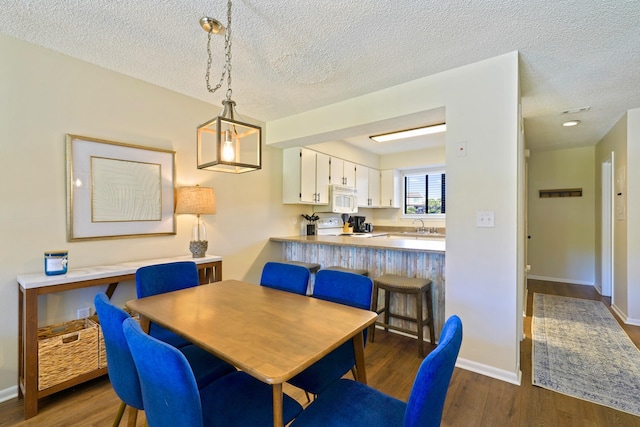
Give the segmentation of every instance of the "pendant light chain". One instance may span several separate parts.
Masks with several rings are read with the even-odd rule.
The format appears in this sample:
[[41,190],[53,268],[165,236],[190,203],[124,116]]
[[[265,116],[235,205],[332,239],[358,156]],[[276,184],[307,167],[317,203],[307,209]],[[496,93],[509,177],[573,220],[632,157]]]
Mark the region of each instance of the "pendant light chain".
[[231,22],[232,18],[231,16],[232,4],[231,0],[228,0],[227,9],[227,26],[225,34],[225,64],[219,81],[213,89],[210,84],[210,72],[212,63],[211,42],[211,38],[213,31],[208,32],[207,52],[208,56],[206,75],[206,80],[207,88],[210,93],[215,93],[222,85],[226,74],[227,77],[227,85],[226,100],[231,101],[232,90],[231,87],[231,56]]

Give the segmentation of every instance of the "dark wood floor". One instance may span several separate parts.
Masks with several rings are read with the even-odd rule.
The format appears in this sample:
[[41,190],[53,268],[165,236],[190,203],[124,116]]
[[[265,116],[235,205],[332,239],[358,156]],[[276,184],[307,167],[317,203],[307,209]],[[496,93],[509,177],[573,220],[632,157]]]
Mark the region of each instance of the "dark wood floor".
[[[529,280],[529,303],[525,322],[526,338],[521,347],[522,386],[518,386],[460,369],[455,369],[447,397],[442,425],[454,427],[493,426],[553,426],[608,427],[613,426],[640,427],[640,418],[634,416],[536,387],[531,385],[531,301],[533,293],[537,292],[591,299],[602,299],[594,289],[586,286],[561,284]],[[23,421],[22,401],[15,399],[0,404],[0,426],[110,426],[120,402],[105,377],[41,400],[39,415],[27,421]],[[368,344],[366,350],[367,372],[370,385],[403,400],[408,398],[415,374],[421,361],[416,355],[416,340],[381,331],[376,336],[376,342]],[[640,327],[623,326],[635,344],[640,347]],[[301,402],[305,402],[304,394],[291,387],[286,387],[285,391]],[[138,417],[137,426],[142,427],[144,423],[144,414]],[[124,419],[120,425],[127,425]]]

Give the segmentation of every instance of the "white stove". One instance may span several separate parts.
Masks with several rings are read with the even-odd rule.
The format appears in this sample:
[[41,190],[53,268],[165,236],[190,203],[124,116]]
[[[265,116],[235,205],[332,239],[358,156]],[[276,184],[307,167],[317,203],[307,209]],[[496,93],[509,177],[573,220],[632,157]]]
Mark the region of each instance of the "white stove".
[[332,236],[344,236],[361,237],[365,238],[375,236],[371,233],[344,233],[344,223],[340,217],[321,217],[317,222],[317,235]]
[[317,222],[317,235],[334,236],[338,236],[343,234],[343,228],[344,224],[341,218],[337,217],[326,217],[320,218]]

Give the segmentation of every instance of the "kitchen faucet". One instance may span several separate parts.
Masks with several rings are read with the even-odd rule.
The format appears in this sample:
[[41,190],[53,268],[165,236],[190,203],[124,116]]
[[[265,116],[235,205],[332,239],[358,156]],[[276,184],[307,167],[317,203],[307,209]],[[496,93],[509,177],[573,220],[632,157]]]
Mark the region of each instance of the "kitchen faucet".
[[416,227],[416,232],[425,232],[425,228],[424,223],[422,219],[414,219],[412,223],[413,224],[415,224],[416,221],[420,221],[420,222],[422,226],[420,227]]

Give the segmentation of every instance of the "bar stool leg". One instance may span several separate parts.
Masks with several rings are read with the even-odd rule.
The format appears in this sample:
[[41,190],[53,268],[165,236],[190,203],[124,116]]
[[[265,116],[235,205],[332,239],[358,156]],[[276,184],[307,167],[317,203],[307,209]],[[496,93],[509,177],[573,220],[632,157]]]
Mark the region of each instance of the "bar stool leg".
[[[372,311],[373,311],[377,313],[378,307],[378,299],[379,289],[376,283],[374,282],[372,301]],[[369,333],[369,342],[374,342],[375,336],[375,331],[376,327],[375,322],[371,325]]]
[[425,293],[419,290],[415,295],[416,297],[416,318],[417,326],[418,350],[418,354],[420,358],[424,358],[424,326],[423,307],[422,300]]
[[432,305],[432,285],[430,285],[426,293],[426,302],[427,306],[429,327],[430,339],[431,344],[435,346],[436,342],[434,327],[434,317]]
[[385,325],[389,325],[390,315],[390,299],[391,293],[388,289],[384,289],[385,295],[384,319],[384,330],[387,331],[389,330],[387,326]]

